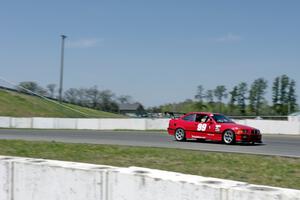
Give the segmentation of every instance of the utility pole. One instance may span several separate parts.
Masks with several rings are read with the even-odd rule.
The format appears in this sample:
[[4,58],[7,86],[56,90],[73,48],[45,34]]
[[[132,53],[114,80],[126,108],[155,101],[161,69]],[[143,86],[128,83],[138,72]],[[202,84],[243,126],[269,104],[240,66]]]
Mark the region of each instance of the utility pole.
[[68,37],[65,35],[61,35],[62,40],[61,47],[61,58],[60,79],[59,95],[59,100],[60,104],[62,102],[62,98],[63,84],[63,73],[64,57],[64,47],[65,39]]

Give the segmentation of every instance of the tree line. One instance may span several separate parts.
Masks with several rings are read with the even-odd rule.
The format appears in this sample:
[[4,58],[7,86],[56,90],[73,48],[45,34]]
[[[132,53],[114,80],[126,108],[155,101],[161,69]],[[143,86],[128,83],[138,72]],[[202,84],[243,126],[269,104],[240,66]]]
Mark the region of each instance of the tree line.
[[[119,110],[119,104],[128,103],[133,103],[132,97],[128,95],[122,95],[118,96],[114,94],[111,90],[100,90],[96,87],[98,86],[94,86],[89,88],[71,88],[65,91],[63,95],[63,101],[69,103],[78,105],[104,111],[117,113]],[[45,89],[39,85],[36,82],[28,81],[25,82],[20,82],[18,86],[18,90],[22,92],[28,93],[27,89],[28,90],[36,94],[50,98],[55,99],[59,99],[57,94],[58,90],[56,84],[48,84]]]
[[[219,85],[212,89],[206,89],[200,84],[196,89],[196,93],[193,99],[188,99],[183,102],[177,103],[172,103],[150,108],[147,111],[159,113],[168,111],[179,112],[202,111],[219,112],[231,115],[286,115],[298,110],[296,91],[296,82],[286,75],[282,75],[275,78],[272,84],[271,90],[272,92],[272,101],[270,105],[265,97],[268,87],[268,83],[264,78],[259,78],[253,81],[250,85],[245,82],[241,82],[233,87],[231,90],[228,90],[225,85]],[[91,108],[115,113],[119,111],[118,105],[122,103],[133,103],[133,100],[131,96],[125,95],[118,96],[109,90],[99,90],[96,86],[88,88],[71,88],[65,91],[63,95],[63,100],[70,103]],[[35,82],[28,81],[19,83],[19,90],[25,92],[22,88],[25,88],[33,92],[43,96],[47,96],[48,98],[57,99],[57,89],[55,84],[49,84],[44,88],[40,86]]]
[[149,110],[152,112],[163,112],[167,111],[180,112],[201,111],[220,112],[231,115],[286,115],[298,110],[296,91],[296,82],[286,75],[282,75],[275,78],[272,84],[272,103],[270,106],[265,96],[268,88],[268,82],[262,78],[255,79],[251,85],[249,85],[245,82],[241,82],[235,86],[230,90],[227,89],[225,85],[219,85],[215,88],[205,90],[202,85],[198,85],[194,100],[188,98],[185,102],[162,105],[158,107],[154,107]]

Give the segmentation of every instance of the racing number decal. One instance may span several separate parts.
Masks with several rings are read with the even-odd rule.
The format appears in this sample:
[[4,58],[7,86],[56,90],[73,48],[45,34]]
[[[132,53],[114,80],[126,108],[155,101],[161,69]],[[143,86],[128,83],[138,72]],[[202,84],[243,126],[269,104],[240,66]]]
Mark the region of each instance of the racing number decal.
[[198,124],[197,129],[197,131],[205,131],[207,127],[207,124]]
[[221,125],[216,125],[215,128],[215,132],[220,132]]

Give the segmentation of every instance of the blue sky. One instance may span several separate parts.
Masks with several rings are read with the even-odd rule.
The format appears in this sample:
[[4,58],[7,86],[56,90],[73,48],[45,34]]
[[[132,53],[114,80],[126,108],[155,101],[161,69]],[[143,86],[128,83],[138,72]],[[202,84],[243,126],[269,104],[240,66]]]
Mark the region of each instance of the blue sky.
[[65,72],[64,83],[65,89],[72,87],[88,87],[96,85],[101,89],[109,89],[118,95],[125,94],[130,95],[147,106],[158,105],[169,102],[178,102],[195,95],[197,85],[202,84],[205,89],[213,89],[216,85],[225,84],[229,90],[236,84],[243,81],[250,83],[256,78],[263,77],[268,80],[270,92],[272,80],[279,75],[286,74],[297,81],[297,95],[300,96],[300,1],[295,0],[281,1],[272,0],[234,1],[229,0],[225,1],[160,0],[118,1],[70,1],[13,1],[0,1],[0,23],[1,27],[0,38],[0,76],[14,82],[33,80],[44,86],[50,83],[58,83],[59,77],[60,51],[60,34],[68,35],[65,56]]

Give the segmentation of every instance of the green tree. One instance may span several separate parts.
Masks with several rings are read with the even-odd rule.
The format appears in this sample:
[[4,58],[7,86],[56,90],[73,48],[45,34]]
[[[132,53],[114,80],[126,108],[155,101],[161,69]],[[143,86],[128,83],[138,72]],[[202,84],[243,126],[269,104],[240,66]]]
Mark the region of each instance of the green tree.
[[197,92],[195,96],[196,99],[201,103],[203,103],[203,99],[205,98],[205,91],[202,85],[199,85],[197,88]]
[[265,100],[264,96],[266,91],[267,85],[267,81],[262,78],[258,78],[260,79],[256,79],[251,86],[249,97],[249,101],[250,110],[256,114],[257,115],[261,114],[260,113],[260,109],[265,101]]
[[247,83],[243,82],[241,82],[238,86],[238,98],[237,102],[239,109],[240,113],[243,115],[247,114],[246,113],[246,99],[247,99],[246,95],[248,91],[248,88]]
[[57,84],[49,84],[46,86],[49,92],[51,98],[54,98],[54,96],[56,89],[55,91],[56,85]]
[[220,85],[216,87],[214,91],[214,94],[218,101],[219,107],[219,112],[222,112],[222,102],[223,98],[227,98],[226,87],[224,85]]
[[207,90],[206,93],[205,97],[207,102],[211,104],[214,103],[214,91],[212,90]]
[[203,104],[203,101],[205,97],[205,91],[202,85],[199,85],[197,88],[197,92],[195,96],[195,100],[196,99],[198,100],[197,104],[197,108],[202,109],[203,107],[207,107]]
[[97,86],[93,86],[93,87],[86,89],[85,90],[85,94],[86,98],[89,103],[89,107],[96,109],[99,109],[101,102],[101,91],[98,90]]
[[276,113],[280,113],[280,77],[276,77],[273,83],[272,90],[272,97],[273,109]]
[[115,94],[114,94],[109,90],[99,91],[100,104],[99,106],[101,110],[109,112],[118,112],[119,108],[117,103],[114,100]]
[[238,95],[238,87],[236,86],[234,86],[232,91],[229,92],[230,96],[230,100],[229,104],[231,105],[235,105],[237,101]]
[[236,103],[238,99],[238,87],[236,86],[234,86],[232,90],[232,91],[229,92],[230,96],[229,107],[231,113],[235,111],[236,107]]
[[289,85],[288,96],[287,94],[288,98],[288,114],[296,111],[297,107],[297,97],[295,93],[296,82],[293,80],[292,79]]
[[281,76],[280,91],[280,112],[282,115],[286,115],[288,111],[288,97],[289,81],[289,77],[287,75],[283,75]]
[[122,95],[118,97],[117,100],[119,103],[124,104],[132,103],[133,101],[131,96],[129,95]]
[[20,82],[18,86],[19,90],[22,92],[28,93],[32,94],[32,93],[44,96],[45,95],[47,94],[47,91],[36,83],[37,82],[28,81],[24,81],[26,82]]
[[64,100],[70,103],[74,104],[78,104],[80,103],[78,99],[78,89],[74,88],[70,88],[64,92]]

